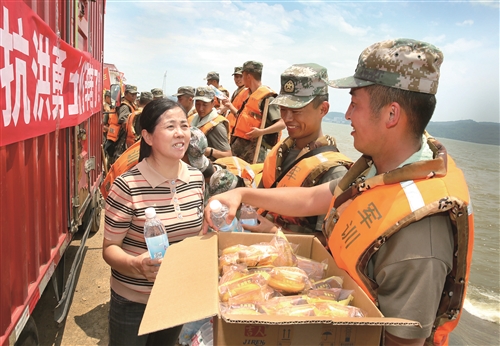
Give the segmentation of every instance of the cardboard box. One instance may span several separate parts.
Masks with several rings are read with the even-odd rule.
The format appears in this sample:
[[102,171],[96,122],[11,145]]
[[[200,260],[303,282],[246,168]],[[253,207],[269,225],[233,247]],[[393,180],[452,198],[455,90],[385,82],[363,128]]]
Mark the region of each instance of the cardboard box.
[[330,319],[323,317],[306,317],[233,315],[230,319],[220,315],[218,289],[218,250],[237,244],[249,245],[261,242],[268,242],[273,238],[273,234],[231,233],[213,233],[203,236],[188,238],[177,244],[171,245],[167,252],[153,288],[139,330],[140,335],[168,328],[209,317],[214,316],[214,345],[379,345],[384,325],[410,325],[419,326],[418,322],[392,318],[385,318],[367,296],[345,272],[337,267],[333,259],[316,238],[308,235],[286,235],[290,242],[299,245],[297,254],[318,261],[328,260],[327,276],[335,275],[344,277],[344,288],[354,290],[354,299],[353,304],[366,312],[369,317],[361,318],[348,318]]

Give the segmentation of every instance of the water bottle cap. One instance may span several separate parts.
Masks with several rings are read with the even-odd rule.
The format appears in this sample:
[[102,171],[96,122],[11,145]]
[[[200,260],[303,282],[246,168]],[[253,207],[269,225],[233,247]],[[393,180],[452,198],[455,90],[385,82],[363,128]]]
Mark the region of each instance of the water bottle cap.
[[146,218],[150,219],[155,217],[156,216],[156,212],[154,207],[150,207],[145,210],[145,214]]
[[215,212],[217,212],[221,210],[222,209],[222,205],[220,201],[218,200],[212,200],[209,205],[210,209]]

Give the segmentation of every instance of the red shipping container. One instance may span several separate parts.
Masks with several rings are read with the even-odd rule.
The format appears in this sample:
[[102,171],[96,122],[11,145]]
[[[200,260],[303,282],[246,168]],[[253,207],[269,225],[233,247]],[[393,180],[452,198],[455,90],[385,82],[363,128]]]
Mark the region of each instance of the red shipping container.
[[105,1],[71,1],[59,0],[47,1],[4,1],[0,6],[0,111],[0,228],[0,346],[37,339],[35,326],[31,314],[49,281],[53,279],[60,300],[55,312],[55,319],[61,321],[65,318],[75,285],[74,279],[82,262],[81,256],[76,256],[68,280],[64,283],[60,263],[64,262],[64,253],[78,229],[84,232],[80,254],[88,232],[98,230],[100,217],[100,201],[99,186],[103,178],[102,153],[102,68]]

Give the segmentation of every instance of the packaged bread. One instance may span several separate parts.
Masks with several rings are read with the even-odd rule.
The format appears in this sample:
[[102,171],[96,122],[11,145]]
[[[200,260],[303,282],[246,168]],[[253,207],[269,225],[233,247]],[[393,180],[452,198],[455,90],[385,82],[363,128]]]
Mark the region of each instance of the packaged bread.
[[316,281],[315,280],[312,284],[313,289],[325,289],[338,288],[342,288],[343,284],[343,278],[338,276],[332,276],[322,280]]
[[316,316],[323,316],[331,318],[358,317],[366,317],[366,314],[360,309],[356,307],[352,306],[346,306],[339,304],[335,302],[329,302],[325,301],[323,302],[314,304],[315,308],[316,308],[315,312]]
[[303,291],[307,288],[310,288],[310,283],[306,273],[302,269],[295,267],[274,267],[270,272],[270,277],[268,283],[269,286],[280,292],[284,294],[296,294]]
[[248,246],[240,244],[238,244],[226,248],[221,251],[220,256],[225,255],[234,254],[232,253],[237,253],[242,250],[246,249]]
[[222,271],[223,273],[220,279],[219,280],[219,285],[231,281],[238,279],[247,275],[250,274],[246,266],[247,265],[239,264],[234,264],[232,265],[228,265],[224,266]]
[[261,243],[259,244],[254,244],[238,252],[238,263],[242,263],[245,264],[249,267],[265,266],[269,266],[273,265],[274,260],[278,257],[278,252],[275,247],[268,243]]
[[267,314],[272,315],[276,314],[276,311],[280,310],[284,308],[299,305],[307,304],[308,302],[305,295],[293,295],[292,296],[288,296],[274,297],[264,302],[259,303],[260,310]]
[[271,241],[271,244],[277,249],[278,255],[276,259],[274,260],[273,265],[277,267],[282,266],[297,266],[297,258],[292,249],[292,247],[288,240],[280,228]]
[[234,305],[250,303],[256,304],[260,302],[265,302],[273,296],[275,292],[272,288],[267,285],[259,286],[254,289],[245,292],[237,295],[228,299],[228,305]]
[[260,315],[261,313],[258,308],[256,304],[251,303],[239,304],[225,304],[221,303],[220,306],[220,310],[222,314],[227,315]]
[[229,266],[233,265],[238,264],[238,260],[239,258],[238,253],[228,253],[230,254],[225,254],[220,256],[219,259],[219,272],[222,273],[225,266]]
[[310,280],[317,281],[321,280],[324,278],[328,265],[326,260],[322,262],[315,261],[311,259],[304,257],[300,256],[296,256],[297,260],[297,267],[305,271],[310,279]]
[[250,274],[231,281],[226,282],[222,284],[218,287],[220,299],[223,302],[227,302],[229,298],[234,297],[238,295],[261,287],[267,284],[269,278],[269,274],[263,273],[253,273],[255,274]]
[[300,304],[302,305],[298,305],[286,307],[276,311],[275,315],[294,316],[315,316],[316,314],[315,312],[316,308],[314,304]]

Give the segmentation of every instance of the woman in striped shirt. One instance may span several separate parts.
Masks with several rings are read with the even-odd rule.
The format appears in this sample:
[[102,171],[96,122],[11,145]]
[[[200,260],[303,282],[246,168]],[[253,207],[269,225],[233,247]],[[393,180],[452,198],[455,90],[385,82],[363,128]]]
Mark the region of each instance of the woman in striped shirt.
[[190,236],[196,235],[201,231],[203,212],[204,178],[199,170],[188,165],[182,159],[188,147],[191,134],[185,111],[179,104],[167,99],[158,99],[149,103],[144,109],[140,119],[142,134],[139,163],[114,181],[106,200],[103,248],[103,258],[111,267],[111,295],[109,321],[110,345],[175,345],[182,326],[177,327],[138,337],[138,330],[150,293],[162,259],[150,260],[144,237],[145,209],[154,206],[158,216],[163,222],[171,244]]

